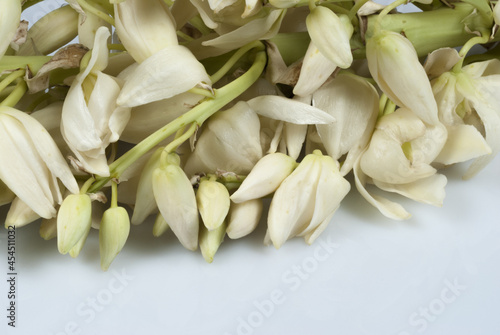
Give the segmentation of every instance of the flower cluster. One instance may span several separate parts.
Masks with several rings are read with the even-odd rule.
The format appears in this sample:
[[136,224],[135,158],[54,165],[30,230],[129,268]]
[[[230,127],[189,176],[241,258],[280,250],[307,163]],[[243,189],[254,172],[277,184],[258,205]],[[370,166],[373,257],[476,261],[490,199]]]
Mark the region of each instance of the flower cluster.
[[[78,257],[92,228],[98,229],[102,269],[106,270],[125,245],[132,226],[142,224],[154,215],[153,236],[159,236],[170,230],[187,250],[200,250],[206,261],[211,263],[226,235],[233,240],[249,235],[267,217],[266,243],[279,248],[289,239],[301,235],[309,245],[325,230],[352,186],[387,218],[401,220],[411,217],[402,205],[382,195],[384,191],[437,207],[443,204],[447,177],[439,171],[453,164],[472,161],[463,178],[474,177],[500,152],[500,63],[496,45],[500,8],[495,1],[413,1],[422,12],[410,15],[396,12],[407,0],[398,0],[386,6],[367,0],[350,1],[278,0],[67,0],[68,4],[46,15],[29,27],[21,18],[23,11],[41,1],[3,0],[0,15],[0,206],[9,205],[5,226],[19,227],[40,220],[40,235],[45,239],[57,238],[58,252]],[[469,51],[476,45],[485,45],[486,50],[473,56]],[[270,203],[267,215],[263,214],[266,198]],[[67,44],[77,37],[80,44]]]

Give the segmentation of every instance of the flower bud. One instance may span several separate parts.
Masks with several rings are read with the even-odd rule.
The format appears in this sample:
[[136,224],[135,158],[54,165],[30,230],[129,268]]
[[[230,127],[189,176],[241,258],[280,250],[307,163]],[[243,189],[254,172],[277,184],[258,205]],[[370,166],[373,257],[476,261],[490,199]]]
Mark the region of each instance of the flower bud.
[[65,198],[59,210],[57,217],[57,227],[58,249],[61,254],[67,254],[87,233],[91,226],[91,210],[92,206],[90,197],[85,194],[72,194]]
[[258,199],[274,192],[285,179],[287,177],[291,174],[297,165],[294,159],[282,153],[274,153],[265,156],[258,161],[247,177],[235,193],[231,196],[231,200],[236,203],[241,203],[253,199]]
[[418,58],[417,52],[410,41],[398,33],[390,31],[382,31],[366,40],[366,55],[370,72],[382,91],[397,105],[401,107],[406,107],[416,114],[420,119],[428,124],[438,124],[438,114],[437,105],[433,95],[431,86],[426,73]]
[[153,190],[156,202],[161,213],[183,246],[188,249],[193,251],[197,249],[199,228],[199,223],[198,212],[195,193],[190,181],[184,172],[180,167],[180,158],[176,153],[162,154],[162,165],[153,172]]
[[115,5],[115,14],[116,30],[119,38],[127,50],[138,63],[141,63],[152,55],[166,47],[178,44],[175,22],[171,14],[169,9],[163,0],[127,0]]
[[163,217],[161,213],[158,213],[155,220],[153,227],[153,236],[158,237],[164,234],[169,228],[169,226],[165,219]]
[[215,230],[217,228],[223,223],[228,213],[230,205],[229,193],[224,185],[214,180],[202,180],[199,185],[196,195],[197,203],[200,215],[205,226],[209,231]]
[[348,17],[344,15],[337,16],[333,11],[323,6],[316,6],[307,17],[306,22],[309,34],[313,43],[324,56],[339,67],[344,69],[350,67],[353,60],[350,45],[350,39],[353,33],[353,28]]
[[219,227],[214,230],[210,231],[204,227],[205,226],[200,227],[200,235],[199,239],[200,243],[200,249],[202,254],[207,263],[212,263],[215,254],[222,243],[224,239],[226,232],[226,227],[227,225],[225,221]]
[[122,207],[112,207],[104,212],[100,226],[99,233],[99,241],[101,261],[101,268],[105,271],[107,270],[114,259],[122,249],[129,235],[130,229],[130,220],[127,211]]
[[11,41],[14,37],[20,21],[22,8],[20,0],[6,0],[2,2],[2,9],[0,13],[0,59],[2,58],[9,46]]
[[89,227],[85,232],[78,242],[73,246],[69,252],[69,255],[73,258],[77,258],[84,246],[87,238],[91,229],[91,227]]
[[229,238],[234,239],[242,238],[255,230],[259,223],[262,215],[263,207],[263,199],[253,199],[239,203],[232,202],[228,216],[228,224],[226,232]]
[[6,217],[5,222],[5,227],[7,228],[11,226],[18,228],[26,225],[40,218],[40,216],[35,212],[20,199],[16,197],[12,202]]
[[57,235],[57,218],[54,218],[50,219],[43,219],[40,226],[39,231],[40,236],[45,240],[50,240],[56,237]]

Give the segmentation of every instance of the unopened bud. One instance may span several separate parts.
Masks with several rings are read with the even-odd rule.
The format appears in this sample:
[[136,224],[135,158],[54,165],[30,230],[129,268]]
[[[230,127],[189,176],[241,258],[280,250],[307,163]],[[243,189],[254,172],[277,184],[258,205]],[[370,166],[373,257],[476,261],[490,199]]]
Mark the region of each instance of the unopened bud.
[[217,228],[222,224],[228,213],[230,205],[229,193],[224,185],[214,180],[202,180],[199,186],[196,196],[198,208],[203,222],[206,228],[211,231]]
[[57,227],[58,249],[61,254],[66,254],[84,237],[90,228],[91,224],[91,201],[89,196],[85,194],[72,194],[65,198],[59,210],[57,218]]
[[127,211],[122,207],[114,207],[105,211],[102,219],[99,231],[99,239],[101,262],[101,268],[105,271],[107,270],[114,259],[122,249],[129,235],[130,229],[130,220]]

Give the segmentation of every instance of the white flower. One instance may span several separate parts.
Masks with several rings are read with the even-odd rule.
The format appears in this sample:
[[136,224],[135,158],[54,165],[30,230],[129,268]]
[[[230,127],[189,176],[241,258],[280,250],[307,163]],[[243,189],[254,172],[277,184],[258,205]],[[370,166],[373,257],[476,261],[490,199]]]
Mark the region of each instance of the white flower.
[[214,180],[202,180],[199,185],[196,195],[198,209],[203,222],[206,228],[210,231],[217,229],[221,225],[222,225],[229,211],[230,203],[229,193],[226,187],[222,184]]
[[490,162],[500,150],[500,135],[498,131],[500,124],[500,101],[496,92],[500,87],[500,61],[496,60],[473,63],[464,67],[459,71],[446,72],[442,74],[432,82],[434,94],[438,103],[439,115],[440,120],[447,126],[449,133],[449,138],[443,150],[436,159],[438,163],[451,164],[475,158],[463,178],[470,178],[476,174]]
[[62,202],[61,190],[57,179],[61,180],[65,187],[73,193],[78,193],[78,185],[67,164],[54,141],[40,123],[30,116],[18,110],[8,107],[0,107],[0,157],[2,157],[2,164],[0,164],[0,178],[10,190],[40,216],[44,218],[53,218],[56,214],[55,204]]
[[219,112],[211,117],[207,122],[198,140],[194,151],[187,161],[184,169],[189,176],[201,172],[208,172],[212,173],[218,170],[229,171],[239,174],[247,174],[262,156],[262,150],[260,142],[260,123],[257,114],[244,102],[240,102],[228,110]]
[[325,220],[329,219],[339,206],[341,201],[350,190],[350,184],[339,174],[339,164],[330,157],[322,155],[320,151],[316,151],[312,154],[307,155],[291,175],[285,179],[275,193],[270,206],[268,218],[268,230],[270,238],[276,248],[280,248],[285,241],[295,236],[311,237],[317,229],[323,230]]
[[353,33],[353,28],[347,15],[338,15],[328,8],[321,6],[316,6],[311,11],[306,20],[307,28],[312,41],[321,53],[334,64],[343,69],[350,67],[353,60],[350,45],[350,39]]
[[164,153],[162,158],[163,162],[153,173],[152,179],[154,196],[159,209],[163,217],[184,247],[189,250],[193,251],[197,249],[198,242],[199,224],[198,212],[195,193],[191,183],[184,172],[179,166],[180,160],[177,154],[171,153],[170,154]]
[[118,80],[101,72],[107,67],[108,57],[107,40],[110,34],[107,28],[101,27],[97,32],[91,58],[87,68],[74,79],[64,103],[61,124],[61,132],[68,145],[80,162],[85,171],[102,176],[110,176],[105,151],[109,144],[116,142],[128,121],[130,116],[130,108],[116,106],[116,100],[122,88]]
[[387,217],[400,220],[409,218],[410,214],[400,205],[382,197],[371,193],[364,187],[368,183],[375,184],[378,188],[390,192],[395,192],[417,201],[437,206],[441,206],[445,195],[444,190],[446,183],[446,177],[436,173],[436,169],[431,164],[442,150],[447,138],[446,128],[440,124],[433,126],[427,125],[411,111],[405,108],[401,108],[390,114],[383,116],[377,124],[368,147],[354,164],[354,172],[356,185],[361,194]]
[[11,42],[15,35],[17,29],[19,25],[21,18],[21,14],[22,10],[21,1],[17,0],[3,0],[1,5],[2,9],[0,12],[0,59],[2,58],[9,46]]
[[260,221],[263,210],[263,199],[254,199],[239,203],[231,203],[230,209],[227,220],[228,224],[226,231],[229,238],[236,239],[246,236],[255,230]]
[[416,114],[420,119],[428,124],[438,124],[437,106],[433,96],[431,86],[424,69],[420,63],[416,52],[411,42],[400,34],[389,31],[383,31],[366,40],[366,53],[369,69],[372,76],[382,91],[397,105],[401,107],[406,107]]
[[324,125],[317,125],[316,128],[327,153],[335,160],[339,160],[343,156],[347,154],[341,168],[341,174],[346,175],[351,169],[357,159],[368,143],[375,125],[379,110],[379,97],[375,88],[369,83],[363,79],[347,75],[339,75],[333,80],[313,93],[313,102],[314,106],[326,112],[337,120],[335,123]]
[[226,222],[224,221],[219,227],[214,230],[208,230],[204,225],[200,229],[200,234],[199,239],[200,249],[202,254],[207,263],[212,263],[215,254],[222,243],[226,233]]
[[105,271],[109,268],[110,264],[122,249],[129,235],[130,229],[130,220],[127,211],[122,207],[112,207],[105,211],[103,215],[99,230],[99,241],[101,261],[101,268]]
[[5,219],[5,226],[6,228],[10,226],[18,228],[26,225],[40,218],[40,216],[36,213],[19,198],[15,198],[12,203]]
[[293,171],[297,165],[294,159],[282,153],[274,153],[265,156],[259,160],[240,186],[237,191],[231,195],[231,200],[236,203],[241,203],[249,200],[261,198],[274,192],[279,186]]
[[171,45],[158,51],[145,60],[128,75],[122,90],[118,97],[117,102],[120,106],[133,107],[169,98],[185,92],[200,84],[211,86],[211,81],[204,67],[186,47],[178,45]]
[[[65,254],[71,251],[75,247],[80,250],[90,230],[92,222],[92,209],[91,200],[89,196],[85,194],[72,194],[65,198],[59,210],[57,217],[57,231],[58,249],[61,254]],[[72,256],[76,256],[74,252]],[[75,253],[78,254],[79,250]]]
[[114,5],[115,7],[115,15],[116,31],[120,40],[127,50],[138,63],[141,63],[152,55],[168,46],[177,45],[176,25],[169,9],[163,0],[127,0]]

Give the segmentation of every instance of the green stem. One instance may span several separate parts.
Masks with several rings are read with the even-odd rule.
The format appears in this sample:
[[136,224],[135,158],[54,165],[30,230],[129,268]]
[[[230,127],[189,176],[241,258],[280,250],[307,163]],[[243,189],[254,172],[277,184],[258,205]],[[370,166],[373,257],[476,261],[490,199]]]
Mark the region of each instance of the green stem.
[[95,180],[95,178],[91,177],[86,181],[80,190],[80,194],[84,194],[88,193],[90,187]]
[[109,24],[114,26],[115,22],[113,18],[108,15],[108,14],[103,12],[90,4],[85,0],[76,0],[81,7],[86,11],[90,13],[95,15]]
[[453,67],[452,71],[457,73],[461,71],[465,57],[472,47],[473,47],[478,44],[483,44],[488,42],[490,38],[489,35],[490,35],[488,31],[484,31],[480,33],[483,35],[481,36],[477,36],[470,39],[466,42],[460,50],[459,55],[461,57],[462,57],[460,61]]
[[103,187],[107,182],[113,178],[117,178],[134,162],[172,134],[182,127],[193,122],[201,126],[205,120],[218,111],[228,103],[240,95],[250,87],[261,75],[266,65],[267,57],[265,51],[260,51],[256,54],[254,62],[248,71],[229,84],[216,91],[216,95],[214,99],[204,101],[189,111],[158,130],[149,136],[123,155],[110,165],[110,177],[98,177],[96,183],[90,188],[93,193]]
[[117,192],[117,183],[114,181],[112,181],[111,184],[111,202],[110,206],[111,208],[115,208],[118,207]]
[[180,136],[179,136],[173,141],[166,146],[164,150],[169,153],[173,152],[183,143],[187,140],[196,132],[197,126],[198,126],[196,122],[193,122],[189,128],[185,133]]
[[9,74],[1,81],[0,82],[0,92],[1,92],[13,82],[17,79],[25,75],[25,71],[24,69],[20,69]]
[[28,89],[27,85],[25,81],[21,79],[18,79],[18,82],[11,94],[0,103],[0,106],[5,106],[14,107],[21,99],[27,91]]
[[0,61],[0,73],[11,70],[24,69],[29,66],[30,71],[35,75],[42,66],[53,58],[50,56],[3,56]]
[[253,42],[248,44],[237,50],[223,66],[215,73],[210,77],[213,84],[219,81],[222,77],[228,73],[231,68],[235,65],[238,60],[250,50],[254,48],[260,48],[264,49],[262,43],[258,41]]
[[388,15],[390,11],[401,5],[405,4],[409,1],[405,0],[397,0],[395,1],[384,8],[377,17],[375,25],[375,34],[380,32],[381,28],[381,23],[384,18]]

